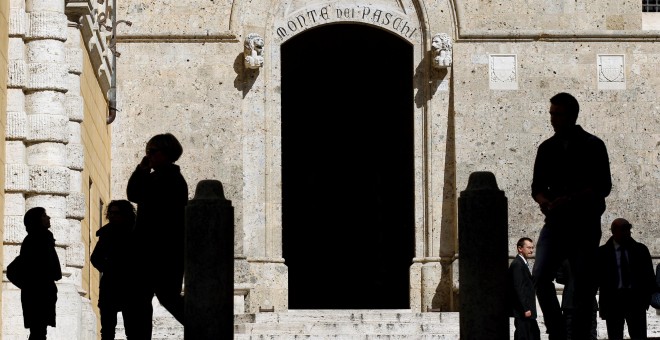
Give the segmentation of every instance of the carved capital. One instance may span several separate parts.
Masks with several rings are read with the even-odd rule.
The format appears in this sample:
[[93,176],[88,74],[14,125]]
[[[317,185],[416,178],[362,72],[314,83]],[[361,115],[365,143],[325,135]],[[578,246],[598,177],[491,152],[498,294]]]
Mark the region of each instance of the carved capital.
[[447,33],[440,33],[435,35],[432,39],[431,47],[432,45],[433,66],[436,68],[446,68],[452,66],[452,40]]
[[255,33],[250,33],[246,38],[244,44],[245,67],[249,69],[257,69],[263,66],[264,59],[263,54],[263,50],[265,43],[263,38],[259,35]]

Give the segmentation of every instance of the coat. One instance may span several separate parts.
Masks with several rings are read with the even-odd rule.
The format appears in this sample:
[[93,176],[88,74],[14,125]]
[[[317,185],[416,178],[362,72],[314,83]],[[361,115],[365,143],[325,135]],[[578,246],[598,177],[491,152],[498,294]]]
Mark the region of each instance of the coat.
[[133,235],[134,264],[142,268],[150,268],[156,272],[165,271],[179,271],[183,274],[185,209],[188,201],[188,186],[177,165],[170,164],[148,173],[138,168],[132,173],[127,186],[127,196],[128,200],[137,204],[137,213]]
[[[651,294],[655,289],[655,275],[653,271],[652,259],[648,248],[643,244],[635,241],[631,239],[630,243],[627,247],[628,261],[630,265],[630,270],[631,290],[632,296],[629,302],[633,308],[641,310],[647,310],[650,305]],[[601,318],[606,319],[609,312],[621,307],[616,305],[614,297],[618,288],[619,276],[614,243],[611,237],[605,244],[599,247],[598,254],[598,282],[600,291],[599,306]]]
[[129,288],[127,283],[130,279],[129,275],[128,266],[130,264],[128,247],[133,225],[125,225],[108,223],[95,233],[100,238],[90,257],[91,264],[101,273],[98,307],[102,309],[107,308],[118,311],[123,309],[126,294]]
[[62,278],[61,268],[58,256],[55,250],[55,241],[51,232],[44,228],[35,228],[29,231],[22,244],[20,254],[23,258],[28,269],[26,283],[21,290],[21,301],[25,328],[42,325],[56,326],[56,314],[55,310],[57,298],[57,288],[55,282]]
[[536,319],[537,315],[535,290],[531,273],[529,268],[520,255],[517,255],[511,263],[509,269],[509,276],[511,281],[509,294],[513,311],[513,316],[516,318],[525,318],[524,313],[529,310],[532,312],[532,318]]

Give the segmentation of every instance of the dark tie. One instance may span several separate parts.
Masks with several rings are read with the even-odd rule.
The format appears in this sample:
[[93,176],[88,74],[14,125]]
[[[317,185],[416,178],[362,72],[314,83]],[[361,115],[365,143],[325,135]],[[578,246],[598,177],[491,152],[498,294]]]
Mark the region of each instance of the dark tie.
[[628,259],[626,252],[626,249],[621,246],[617,249],[620,251],[620,261],[621,279],[623,288],[629,288],[630,286],[630,269]]

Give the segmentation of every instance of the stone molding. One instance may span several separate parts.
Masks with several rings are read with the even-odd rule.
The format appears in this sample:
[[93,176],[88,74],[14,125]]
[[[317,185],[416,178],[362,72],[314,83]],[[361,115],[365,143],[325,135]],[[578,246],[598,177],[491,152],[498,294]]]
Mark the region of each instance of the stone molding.
[[[65,12],[71,21],[78,23],[80,32],[90,57],[95,74],[106,100],[108,99],[108,94],[111,84],[111,77],[114,67],[111,60],[112,52],[109,47],[110,33],[102,29],[99,24],[103,20],[107,22],[113,19],[106,16],[106,12],[110,6],[102,1],[87,1],[65,0]],[[75,66],[69,66],[72,73],[81,74],[74,71],[79,68]],[[82,64],[80,64],[80,71],[82,68]]]
[[318,3],[299,8],[277,21],[274,28],[277,37],[282,43],[299,33],[308,29],[321,25],[340,22],[362,23],[375,26],[389,31],[400,36],[411,43],[417,40],[422,33],[422,28],[416,17],[410,16],[400,8],[396,8],[379,4],[368,5],[356,4],[326,3]]

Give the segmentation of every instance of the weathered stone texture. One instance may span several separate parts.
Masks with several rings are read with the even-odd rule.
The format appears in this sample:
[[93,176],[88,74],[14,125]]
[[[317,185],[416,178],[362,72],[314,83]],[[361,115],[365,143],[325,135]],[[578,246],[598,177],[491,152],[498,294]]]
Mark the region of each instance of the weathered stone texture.
[[[184,36],[189,35],[206,35],[229,30],[230,26],[229,22],[232,16],[240,14],[233,11],[235,1],[227,0],[222,0],[199,2],[194,5],[176,0],[154,0],[148,1],[130,0],[118,2],[118,18],[129,18],[133,23],[133,27],[121,29],[127,34]],[[166,23],[162,20],[167,17]]]

